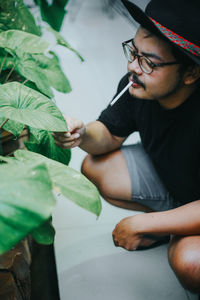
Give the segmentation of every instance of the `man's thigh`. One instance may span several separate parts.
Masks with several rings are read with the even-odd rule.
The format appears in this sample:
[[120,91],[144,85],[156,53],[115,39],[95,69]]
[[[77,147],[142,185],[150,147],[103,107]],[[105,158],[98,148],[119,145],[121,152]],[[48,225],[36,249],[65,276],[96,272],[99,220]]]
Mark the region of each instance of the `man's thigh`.
[[[96,156],[88,155],[84,161],[82,167],[82,171],[98,188],[101,194],[105,199],[110,200],[129,201],[129,203],[135,203],[149,208],[155,211],[164,211],[179,206],[179,204],[175,203],[161,181],[149,157],[143,148],[141,144],[136,144],[134,145],[124,146],[119,150],[114,151],[104,155]],[[117,202],[112,204],[120,206]],[[129,208],[130,204],[128,206],[123,208]],[[132,209],[131,205],[130,209]]]
[[83,162],[82,167],[82,173],[88,177],[98,188],[103,196],[107,197],[112,199],[125,200],[131,201],[132,197],[132,190],[130,177],[126,162],[124,156],[120,150],[116,150],[107,154],[101,155],[96,156],[88,155]]

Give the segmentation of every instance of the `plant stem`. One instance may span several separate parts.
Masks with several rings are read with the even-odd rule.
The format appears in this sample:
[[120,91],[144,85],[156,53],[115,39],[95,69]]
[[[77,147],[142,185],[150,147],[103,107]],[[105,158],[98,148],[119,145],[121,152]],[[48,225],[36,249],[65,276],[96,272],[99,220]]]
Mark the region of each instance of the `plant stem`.
[[0,69],[0,75],[4,64],[7,57],[7,53],[8,54],[7,52],[1,64]]
[[5,83],[6,83],[13,72],[16,66],[15,64],[12,69],[11,69],[4,82]]
[[22,84],[23,85],[29,81],[28,79],[27,79],[23,81]]
[[9,119],[7,118],[0,126],[0,131],[2,128],[6,123]]

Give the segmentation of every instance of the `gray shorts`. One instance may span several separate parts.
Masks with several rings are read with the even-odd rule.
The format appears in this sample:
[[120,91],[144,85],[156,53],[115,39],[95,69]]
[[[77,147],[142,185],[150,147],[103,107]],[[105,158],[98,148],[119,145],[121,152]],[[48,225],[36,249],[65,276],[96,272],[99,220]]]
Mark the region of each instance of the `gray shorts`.
[[140,143],[138,144],[123,146],[121,149],[126,161],[130,176],[132,187],[132,199],[133,201],[147,206],[156,211],[162,211],[171,209],[182,205],[178,202],[173,199],[173,198],[166,189],[158,175],[148,155],[145,151]]

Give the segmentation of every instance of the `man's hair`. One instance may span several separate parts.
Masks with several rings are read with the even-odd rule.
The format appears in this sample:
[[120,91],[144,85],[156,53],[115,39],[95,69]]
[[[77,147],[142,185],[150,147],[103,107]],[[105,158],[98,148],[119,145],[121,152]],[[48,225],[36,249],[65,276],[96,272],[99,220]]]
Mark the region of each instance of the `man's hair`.
[[183,72],[187,70],[189,68],[195,67],[197,64],[189,57],[180,50],[177,47],[170,44],[171,45],[171,49],[172,53],[176,60],[180,63],[181,67],[181,69]]
[[[184,74],[184,72],[188,70],[192,70],[194,68],[198,66],[198,64],[196,63],[189,57],[176,47],[172,45],[171,47],[171,51],[177,61],[180,63],[179,72],[180,75]],[[195,85],[199,88],[200,88],[200,78],[195,81]]]

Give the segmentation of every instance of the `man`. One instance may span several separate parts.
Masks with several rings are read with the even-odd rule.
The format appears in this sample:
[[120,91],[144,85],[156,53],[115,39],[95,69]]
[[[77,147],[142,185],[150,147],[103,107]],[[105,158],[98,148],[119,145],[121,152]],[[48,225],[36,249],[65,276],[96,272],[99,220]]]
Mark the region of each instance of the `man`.
[[[123,43],[125,54],[128,60],[128,74],[123,77],[118,86],[118,94],[130,81],[134,82],[131,86],[114,105],[109,105],[101,114],[98,120],[86,126],[80,121],[68,117],[69,132],[64,134],[55,134],[56,145],[66,148],[79,146],[89,154],[83,162],[82,171],[98,188],[102,196],[112,204],[128,209],[144,211],[148,214],[141,214],[123,219],[116,226],[113,232],[113,238],[115,245],[130,250],[152,247],[166,240],[167,236],[172,235],[169,247],[169,263],[183,286],[193,292],[200,293],[200,87],[200,44],[199,23],[200,1],[190,0],[170,0],[166,1],[152,0],[148,5],[145,13],[132,3],[126,0],[122,0],[132,17],[141,25],[133,39]],[[139,131],[141,138],[141,144],[122,146],[127,136],[135,131]]]

